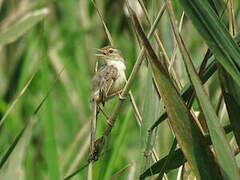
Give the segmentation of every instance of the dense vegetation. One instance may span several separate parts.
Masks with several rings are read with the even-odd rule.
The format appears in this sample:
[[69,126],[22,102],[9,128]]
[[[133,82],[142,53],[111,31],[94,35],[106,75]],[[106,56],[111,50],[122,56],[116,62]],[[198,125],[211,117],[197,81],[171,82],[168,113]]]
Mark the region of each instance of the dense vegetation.
[[[58,1],[50,0],[0,0],[0,152],[0,180],[31,180],[88,179],[88,154],[90,138],[90,122],[92,115],[90,107],[91,81],[97,67],[104,63],[95,56],[96,49],[111,44],[121,51],[126,63],[126,74],[128,81],[122,95],[127,97],[123,102],[117,97],[108,101],[104,108],[111,121],[115,122],[111,132],[106,137],[106,141],[98,161],[94,162],[93,171],[93,179],[109,180],[118,179],[170,179],[240,179],[239,169],[240,165],[239,147],[240,143],[240,32],[240,2],[235,0],[158,0],[144,1],[140,0],[122,1],[107,0],[103,1],[75,0]],[[109,129],[105,115],[99,114],[97,124],[97,138],[101,137]]]

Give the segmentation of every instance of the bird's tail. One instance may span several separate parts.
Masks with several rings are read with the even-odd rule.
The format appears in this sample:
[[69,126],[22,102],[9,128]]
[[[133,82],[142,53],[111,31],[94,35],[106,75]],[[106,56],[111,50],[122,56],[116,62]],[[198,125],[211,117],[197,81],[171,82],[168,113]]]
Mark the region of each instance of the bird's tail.
[[93,155],[94,151],[94,144],[96,137],[96,132],[97,116],[98,113],[97,110],[98,112],[97,108],[97,104],[95,100],[93,100],[92,103],[92,111],[91,126],[91,131],[90,146],[90,152],[89,156],[90,154],[89,158],[90,160],[94,157],[90,157]]
[[92,110],[91,127],[90,143],[89,152],[89,157],[88,162],[89,160],[88,173],[88,180],[92,180],[93,176],[93,172],[92,167],[93,169],[94,153],[94,145],[96,137],[96,130],[97,114],[97,104],[95,100],[92,100],[91,105]]

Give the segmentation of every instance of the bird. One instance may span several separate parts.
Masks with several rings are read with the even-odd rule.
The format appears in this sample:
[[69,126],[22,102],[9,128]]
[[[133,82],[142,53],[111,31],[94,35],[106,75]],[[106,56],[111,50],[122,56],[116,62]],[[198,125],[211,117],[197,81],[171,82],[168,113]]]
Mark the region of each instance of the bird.
[[[104,144],[104,137],[99,139],[95,142],[96,130],[97,116],[100,110],[104,112],[99,105],[104,105],[106,101],[116,96],[123,100],[124,99],[121,95],[122,90],[126,82],[125,70],[126,68],[124,61],[124,59],[121,54],[119,50],[112,46],[107,46],[96,50],[101,53],[96,53],[96,56],[104,60],[105,64],[100,67],[95,74],[92,80],[92,93],[91,97],[92,107],[93,116],[91,122],[91,134],[90,147],[89,162],[96,161],[101,153],[101,148]],[[114,126],[109,122],[107,117],[107,122],[110,127]]]
[[126,68],[123,57],[121,55],[120,51],[115,48],[112,46],[107,46],[105,47],[100,49],[96,49],[101,53],[95,55],[98,57],[103,59],[106,63],[102,66],[99,69],[94,76],[92,80],[92,100],[99,104],[101,103],[104,106],[106,100],[110,99],[116,96],[117,94],[120,98],[122,98],[120,94],[122,89],[124,86],[126,81],[125,70]]

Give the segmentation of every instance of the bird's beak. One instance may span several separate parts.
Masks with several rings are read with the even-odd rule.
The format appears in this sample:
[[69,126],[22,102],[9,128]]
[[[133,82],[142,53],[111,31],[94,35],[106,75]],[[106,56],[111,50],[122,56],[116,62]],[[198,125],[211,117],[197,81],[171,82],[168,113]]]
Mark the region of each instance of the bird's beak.
[[107,57],[106,54],[106,50],[104,49],[96,49],[96,50],[102,53],[100,53],[94,54],[98,57],[103,58]]

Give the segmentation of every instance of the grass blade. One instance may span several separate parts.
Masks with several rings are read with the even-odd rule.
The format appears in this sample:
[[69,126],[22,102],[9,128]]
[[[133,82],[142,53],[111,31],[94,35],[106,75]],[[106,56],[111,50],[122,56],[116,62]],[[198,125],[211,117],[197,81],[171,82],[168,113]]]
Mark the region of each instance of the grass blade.
[[[197,178],[201,179],[211,179],[211,177],[222,179],[218,166],[215,162],[209,148],[206,143],[203,136],[186,106],[182,100],[170,79],[168,75],[160,63],[157,57],[144,33],[134,12],[132,11],[134,19],[134,24],[139,35],[151,59],[150,63],[152,67],[154,76],[155,78],[168,114],[170,122],[179,144],[184,153],[184,154]],[[204,160],[199,157],[205,157]]]
[[[217,68],[216,61],[215,63],[215,58],[212,56],[211,56],[208,61],[210,62],[205,69],[201,78],[201,80],[203,84],[216,72]],[[187,83],[181,91],[181,95],[185,102],[191,95],[192,97],[193,91],[193,87],[189,84],[191,83]],[[156,127],[167,118],[167,114],[165,111],[152,126],[150,130],[152,130]],[[234,38],[234,39],[238,44],[240,41],[240,31]]]
[[132,166],[132,164],[128,164],[128,165],[124,167],[114,174],[109,180],[117,180],[121,174],[127,170],[128,168]]
[[[161,172],[164,168],[164,172],[166,172],[166,173],[181,166],[187,161],[181,149],[177,149],[171,153],[171,149],[169,154],[161,159],[155,163],[143,173],[141,174],[140,178],[146,178],[146,177],[154,175]],[[231,125],[228,125],[224,127],[225,133],[227,134],[233,131]],[[212,145],[211,139],[209,135],[206,136],[205,135],[206,142],[209,144],[207,145]],[[171,157],[168,156],[170,155]],[[168,160],[168,164],[167,162]],[[172,146],[173,148],[173,145]],[[168,165],[165,165],[166,164]]]
[[29,87],[32,81],[36,75],[37,73],[37,71],[35,71],[27,82],[25,86],[23,88],[18,95],[11,104],[7,110],[4,114],[0,121],[0,127],[2,126],[7,117],[13,109],[22,96],[23,96]]
[[155,89],[153,82],[152,71],[151,66],[148,66],[148,70],[145,85],[145,89],[144,91],[146,94],[144,98],[143,108],[142,113],[143,118],[142,125],[140,130],[141,144],[141,153],[143,150],[145,155],[140,158],[143,158],[141,164],[142,165],[141,170],[145,170],[148,165],[151,161],[151,154],[153,146],[152,133],[149,134],[148,130],[157,117],[156,116],[156,112],[158,112],[159,108],[158,104],[159,100],[158,95]]
[[229,74],[225,72],[225,70],[220,67],[219,74],[219,76],[221,83],[224,99],[229,117],[229,119],[232,125],[234,136],[235,134],[236,141],[238,145],[239,147],[240,145],[240,135],[239,131],[240,127],[239,121],[240,113],[239,109],[240,107],[240,89],[238,85],[233,80]]
[[26,127],[25,126],[17,136],[14,141],[6,152],[3,156],[0,161],[0,169],[1,169],[9,157],[11,153],[12,153],[20,139],[21,139],[22,136],[25,131]]
[[[208,79],[216,72],[217,68],[216,64],[213,60],[213,58],[211,58],[210,62],[203,73],[203,75],[202,79],[201,79],[203,83],[207,82]],[[187,83],[181,91],[181,93],[180,93],[182,98],[185,102],[192,96],[194,91],[193,88],[190,84],[191,83]],[[167,114],[168,113],[164,112],[162,114],[155,123],[151,126],[150,130],[152,130],[156,127],[167,118]]]
[[[0,162],[0,169],[1,169],[10,157],[11,155],[14,151],[16,147],[19,143],[20,140],[22,139],[25,132],[29,127],[29,126],[33,127],[33,125],[35,122],[35,117],[38,113],[42,107],[44,103],[48,97],[54,86],[56,82],[57,78],[59,78],[59,77],[63,70],[61,70],[57,76],[57,77],[53,85],[48,91],[45,96],[38,105],[33,113],[33,116],[31,120],[26,123],[25,127],[22,129],[14,140],[13,142],[1,159]],[[32,129],[31,127],[30,129]]]
[[109,179],[114,168],[117,164],[115,163],[118,162],[118,158],[121,151],[122,153],[121,144],[125,144],[126,135],[129,125],[129,123],[132,118],[132,112],[130,109],[126,114],[126,116],[121,125],[121,127],[118,136],[116,137],[115,138],[113,147],[120,147],[118,148],[113,148],[113,152],[111,153],[110,160],[106,168],[104,175],[105,176],[100,179],[106,180]]
[[187,70],[188,76],[195,90],[198,101],[206,120],[211,138],[212,140],[214,149],[216,153],[217,158],[221,168],[224,170],[223,174],[225,178],[230,179],[239,179],[239,174],[236,162],[234,159],[233,154],[228,143],[225,135],[219,122],[219,120],[212,105],[211,104],[198,76],[192,62],[177,28],[176,21],[174,16],[172,7],[170,1],[167,0],[167,7],[171,23],[173,28],[174,34],[183,57],[184,63]]
[[160,170],[158,178],[161,179],[163,178],[165,172],[167,172],[166,170],[168,169],[171,163],[173,156],[172,158],[175,149],[177,145],[177,141],[175,137],[170,150],[166,160],[164,162],[164,164],[163,164],[161,169]]
[[[60,172],[59,167],[57,150],[56,145],[54,123],[53,119],[54,120],[52,112],[53,111],[52,106],[52,98],[53,97],[49,96],[47,101],[44,107],[42,116],[41,117],[44,123],[45,133],[46,133],[45,138],[45,152],[47,159],[47,163],[48,171],[50,179],[56,179],[56,180],[60,179]],[[48,86],[50,83],[49,76],[49,72],[47,59],[44,59],[42,73],[42,89],[47,86],[48,87],[47,89],[51,89]],[[48,91],[44,92],[47,93],[47,92]]]
[[[186,158],[185,160],[184,155],[180,148],[174,151],[170,154],[171,157],[168,155],[161,159],[155,163],[148,169],[142,174],[141,173],[140,179],[143,179],[147,177],[152,176],[158,173],[160,173],[163,169],[164,167],[164,172],[169,172],[169,171],[177,168],[184,164],[186,162]],[[169,162],[166,167],[165,165],[168,160],[169,160]]]
[[184,10],[187,15],[191,20],[193,24],[207,44],[209,48],[216,58],[216,59],[240,86],[240,73],[237,68],[237,66],[240,67],[240,54],[238,46],[222,23],[213,10],[210,6],[208,0],[198,0],[194,1],[188,0],[179,0]]
[[27,146],[29,142],[32,133],[33,125],[34,125],[36,121],[36,117],[33,117],[29,122],[27,125],[27,127],[22,130],[19,135],[16,139],[11,147],[12,149],[11,154],[8,150],[7,157],[7,159],[5,156],[4,160],[8,159],[8,161],[3,164],[7,166],[3,166],[0,172],[1,179],[6,180],[21,180],[23,176],[19,176],[23,170],[23,163],[24,157],[26,153]]
[[71,174],[68,176],[63,179],[65,180],[69,180],[70,179],[83,170],[87,167],[88,167],[88,164],[90,163],[88,163],[79,168]]
[[42,20],[48,13],[48,9],[46,8],[42,8],[44,9],[39,10],[29,13],[22,18],[17,24],[12,25],[9,29],[4,32],[0,34],[0,46],[13,42],[25,33],[30,29],[36,24]]

